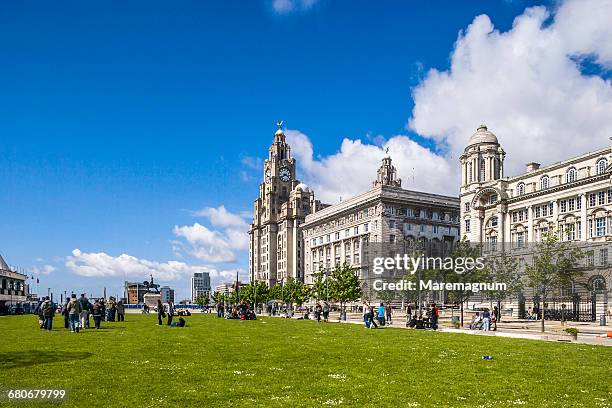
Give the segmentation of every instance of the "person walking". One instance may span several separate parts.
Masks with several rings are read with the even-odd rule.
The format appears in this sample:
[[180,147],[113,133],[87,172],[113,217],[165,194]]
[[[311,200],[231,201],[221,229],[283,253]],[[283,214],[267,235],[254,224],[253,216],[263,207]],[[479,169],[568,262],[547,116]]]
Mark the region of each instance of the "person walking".
[[388,303],[385,308],[387,322],[390,326],[392,323],[392,308],[390,304],[391,303]]
[[67,308],[69,301],[69,299],[67,298],[61,310],[61,315],[63,316],[64,324],[64,328],[67,329],[70,327],[69,318],[68,308]]
[[320,322],[321,320],[322,307],[321,306],[318,302],[315,307],[315,315],[317,322]]
[[326,300],[323,305],[323,318],[325,322],[328,322],[330,311],[330,305],[329,305]]
[[96,300],[92,306],[92,314],[94,322],[95,327],[96,329],[100,329],[100,323],[102,319],[103,312],[103,308],[101,303],[99,299],[97,300]]
[[81,294],[81,295],[78,301],[79,301],[82,310],[80,314],[80,319],[81,327],[84,328],[89,328],[90,324],[89,319],[90,301],[85,297],[85,294]]
[[119,300],[117,303],[117,318],[119,322],[123,322],[124,320],[125,310],[125,306],[122,300]]
[[160,299],[158,299],[157,304],[157,305],[158,325],[162,326],[162,318],[166,316],[165,315],[164,307]]
[[47,296],[41,306],[43,319],[43,328],[48,331],[52,331],[53,318],[55,313],[55,309],[52,303]]
[[490,323],[490,313],[488,308],[485,308],[484,312],[482,313],[483,331],[489,331]]
[[172,301],[169,301],[168,304],[168,312],[167,325],[170,326],[171,326],[174,312],[174,306]]
[[71,332],[79,333],[79,318],[82,311],[81,304],[77,299],[75,294],[73,293],[67,307],[69,315],[70,325]]

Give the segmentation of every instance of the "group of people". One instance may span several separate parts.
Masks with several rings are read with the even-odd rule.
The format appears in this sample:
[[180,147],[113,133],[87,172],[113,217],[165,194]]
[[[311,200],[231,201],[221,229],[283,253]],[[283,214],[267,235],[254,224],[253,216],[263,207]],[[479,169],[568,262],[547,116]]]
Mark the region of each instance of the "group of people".
[[72,294],[58,310],[49,297],[45,297],[39,304],[36,311],[39,317],[39,322],[40,328],[48,331],[52,331],[54,315],[58,312],[63,317],[64,323],[64,327],[74,333],[79,333],[80,329],[90,328],[90,316],[93,317],[95,329],[100,329],[101,320],[114,321],[116,315],[118,321],[124,321],[125,310],[125,306],[121,300],[117,302],[112,297],[107,301],[101,298],[96,299],[92,302],[83,294],[77,299],[76,294]]
[[497,331],[497,323],[500,319],[501,315],[499,310],[497,306],[494,306],[492,313],[487,307],[481,312],[476,312],[472,319],[470,323],[470,329],[475,330],[490,331],[492,326],[493,331]]
[[438,326],[439,318],[439,310],[435,303],[432,303],[430,308],[425,309],[425,316],[421,311],[417,316],[417,313],[412,313],[412,307],[408,305],[407,312],[407,318],[406,327],[418,329],[430,329],[437,330]]
[[163,325],[163,319],[167,318],[166,326],[177,327],[186,327],[186,322],[182,313],[179,316],[178,321],[173,322],[173,318],[176,313],[176,310],[172,301],[168,302],[166,306],[158,298],[156,308],[159,326]]
[[364,323],[366,328],[378,328],[379,326],[392,325],[392,318],[393,310],[390,303],[385,304],[384,302],[381,302],[377,308],[373,306],[366,302],[363,302],[363,317]]
[[229,304],[225,304],[222,302],[217,303],[216,307],[217,313],[217,317],[222,318],[228,319],[251,320],[257,320],[256,314],[254,310],[248,302],[242,301],[240,303],[231,305]]

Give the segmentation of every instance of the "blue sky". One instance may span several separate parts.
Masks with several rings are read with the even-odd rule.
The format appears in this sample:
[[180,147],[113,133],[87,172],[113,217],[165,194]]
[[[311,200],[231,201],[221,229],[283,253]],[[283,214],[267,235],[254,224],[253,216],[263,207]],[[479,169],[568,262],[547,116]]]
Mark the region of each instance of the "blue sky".
[[[150,1],[75,2],[7,1],[0,3],[0,126],[2,234],[0,252],[9,263],[39,274],[42,287],[99,293],[102,285],[117,291],[124,278],[143,280],[138,271],[153,270],[179,291],[179,298],[187,295],[188,280],[180,277],[198,267],[227,272],[215,278],[219,282],[238,269],[247,270],[244,246],[230,243],[243,222],[233,218],[251,210],[261,175],[253,164],[265,156],[278,118],[283,118],[297,145],[313,146],[310,166],[304,170],[304,178],[322,189],[324,199],[337,193],[321,179],[329,163],[358,139],[374,148],[404,143],[399,136],[410,138],[452,167],[454,144],[450,129],[424,125],[425,119],[415,113],[415,89],[428,90],[431,68],[443,73],[451,68],[455,42],[477,16],[485,14],[500,32],[513,31],[513,20],[532,5],[544,5],[550,14],[556,13],[551,2],[511,1],[457,1],[453,2],[289,1],[168,2]],[[581,53],[594,53],[595,67],[607,67],[609,54],[588,42],[574,46]],[[228,240],[225,257],[197,256],[219,250],[205,246],[218,235]],[[607,99],[610,85],[604,72],[577,72],[585,80],[595,76]],[[163,274],[172,268],[171,261],[182,262],[179,274]],[[470,130],[480,124],[470,118]],[[210,212],[222,206],[228,213]],[[111,262],[105,268],[94,262]],[[296,5],[288,11],[283,3]],[[551,15],[541,19],[549,25]],[[99,254],[88,259],[81,254]],[[297,156],[307,163],[308,155]],[[122,254],[131,258],[116,260]]]

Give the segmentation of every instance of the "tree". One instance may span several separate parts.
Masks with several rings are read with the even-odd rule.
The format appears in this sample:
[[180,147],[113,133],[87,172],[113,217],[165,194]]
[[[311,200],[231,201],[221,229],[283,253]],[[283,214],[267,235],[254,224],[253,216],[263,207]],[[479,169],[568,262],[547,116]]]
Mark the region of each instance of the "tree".
[[326,282],[327,278],[326,274],[329,274],[329,271],[322,271],[314,273],[314,279],[312,287],[312,296],[318,301],[322,299],[327,299],[328,289],[326,285],[330,282]]
[[518,294],[523,290],[523,284],[521,278],[518,272],[518,262],[516,258],[509,256],[504,252],[500,255],[490,259],[489,262],[490,278],[492,282],[505,283],[507,288],[503,289],[487,291],[486,294],[489,299],[496,301],[498,309],[501,314],[501,301],[509,297]]
[[526,266],[526,272],[529,284],[540,297],[541,302],[541,331],[545,332],[545,308],[547,296],[554,290],[569,286],[577,277],[582,276],[584,272],[578,268],[579,260],[583,258],[584,254],[579,248],[575,248],[568,242],[559,241],[556,231],[552,226],[549,226],[547,233],[543,235],[542,240],[536,244],[533,260],[533,265]]
[[223,302],[223,295],[221,292],[215,291],[212,295],[212,299],[215,304],[222,302]]
[[[456,270],[446,274],[446,283],[461,283],[465,284],[470,283],[487,281],[489,274],[488,267],[478,268],[474,263],[470,262],[468,267],[466,260],[475,260],[480,257],[482,247],[473,245],[464,237],[457,245],[451,257],[454,265],[459,265],[461,261],[466,266],[464,272],[460,273]],[[457,288],[449,291],[449,299],[460,304],[460,323],[462,327],[464,323],[464,303],[468,301],[473,292],[472,290],[467,290],[465,286],[462,287],[456,284]]]
[[302,282],[298,281],[291,277],[289,277],[284,285],[283,293],[285,302],[300,305],[309,300],[311,295],[311,288],[306,285]]
[[362,292],[360,283],[357,275],[352,267],[349,264],[345,263],[341,266],[336,266],[331,275],[329,283],[329,293],[330,297],[339,302],[341,309],[348,302],[352,302],[358,300],[361,296]]
[[196,297],[195,302],[196,304],[202,306],[207,306],[210,302],[210,298],[207,292],[205,293],[200,294]]

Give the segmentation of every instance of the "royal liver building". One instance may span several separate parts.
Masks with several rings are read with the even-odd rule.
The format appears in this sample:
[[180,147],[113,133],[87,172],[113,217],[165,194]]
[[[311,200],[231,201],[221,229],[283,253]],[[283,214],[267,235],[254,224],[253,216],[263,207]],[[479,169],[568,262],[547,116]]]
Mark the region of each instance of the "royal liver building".
[[[585,303],[585,316],[580,320],[592,320],[608,311],[608,287],[612,284],[610,270],[612,266],[608,244],[612,239],[612,151],[609,146],[544,167],[534,162],[527,164],[525,173],[509,177],[504,175],[504,163],[505,153],[495,135],[482,124],[471,137],[461,157],[461,233],[471,241],[483,243],[485,252],[504,251],[516,255],[519,261],[519,272],[524,272],[526,263],[532,262],[530,244],[538,241],[553,227],[561,240],[574,242],[585,249],[586,257],[584,261],[587,272],[584,277],[572,287],[559,294]],[[532,304],[532,295],[527,291],[519,303],[519,310]]]
[[306,215],[319,209],[322,205],[315,197],[313,192],[296,178],[296,161],[291,156],[291,149],[287,141],[280,121],[263,168],[263,180],[260,184],[258,198],[254,201],[253,220],[249,228],[250,243],[249,248],[249,265],[250,281],[265,281],[269,286],[273,286],[278,282],[285,281],[289,277],[302,281],[304,277],[304,252],[300,225],[304,222]]

